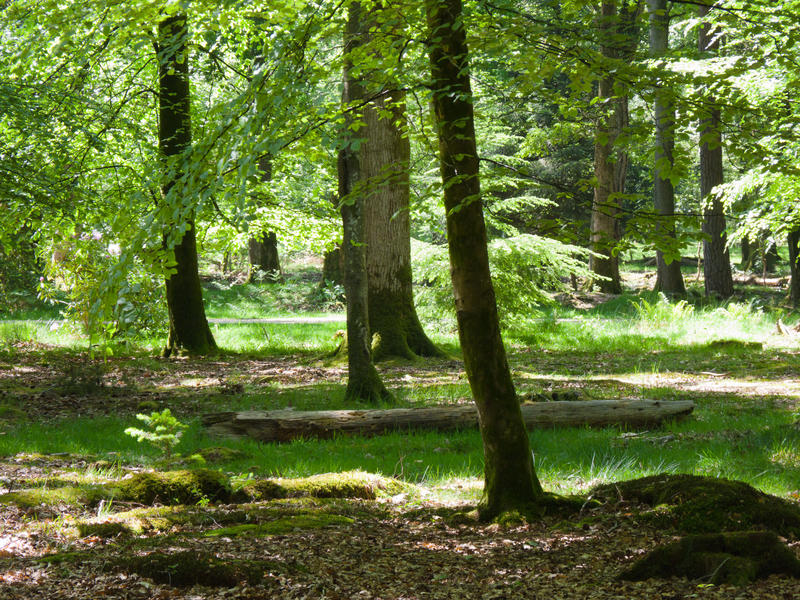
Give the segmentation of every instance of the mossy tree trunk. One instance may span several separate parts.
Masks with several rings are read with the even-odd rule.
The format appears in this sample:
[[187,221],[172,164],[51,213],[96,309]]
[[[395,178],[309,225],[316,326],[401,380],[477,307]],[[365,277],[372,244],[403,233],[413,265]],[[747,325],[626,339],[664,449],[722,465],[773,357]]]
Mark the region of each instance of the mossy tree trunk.
[[[707,109],[705,117],[700,121],[700,172],[701,176],[700,187],[701,200],[704,204],[702,232],[706,235],[703,245],[703,265],[706,296],[714,295],[725,298],[730,297],[733,293],[733,282],[727,240],[724,207],[721,200],[711,194],[715,187],[724,183],[721,128],[721,113],[713,98],[706,98]],[[710,27],[707,23],[701,26],[698,37],[698,44],[701,55],[716,54],[719,48],[719,32],[711,32]],[[710,6],[699,6],[698,13],[701,18],[708,14]]]
[[[372,361],[370,328],[369,324],[364,211],[365,195],[358,149],[361,143],[353,124],[362,116],[351,111],[346,112],[345,131],[349,137],[339,154],[337,167],[343,229],[343,240],[342,245],[344,272],[344,284],[347,301],[347,325],[348,381],[346,393],[347,398],[376,402],[390,397]],[[353,75],[352,52],[363,44],[365,32],[361,6],[358,2],[352,2],[349,7],[344,39],[346,57],[344,71],[343,105],[352,107],[363,101],[364,95],[363,86]]]
[[[180,164],[182,159],[191,147],[190,94],[187,49],[188,28],[186,15],[175,15],[159,23],[159,36],[156,50],[159,64],[159,147],[164,163],[165,175],[162,190],[163,200],[179,206],[183,174]],[[206,318],[198,269],[196,233],[192,214],[179,223],[165,223],[164,244],[167,249],[173,244],[174,272],[166,281],[166,293],[170,326],[168,341],[163,353],[166,357],[178,352],[201,355],[214,352],[217,347]],[[165,210],[166,215],[172,210]]]
[[425,334],[416,312],[412,287],[409,202],[410,192],[409,172],[410,142],[403,126],[405,119],[404,93],[400,91],[383,91],[365,107],[363,115],[365,140],[360,149],[362,176],[368,182],[370,192],[365,204],[368,294],[371,333],[377,336],[373,349],[373,360],[379,360],[393,356],[412,358],[416,356],[436,356],[442,354]]
[[[674,189],[671,179],[671,172],[674,167],[674,146],[675,112],[671,91],[663,88],[656,88],[654,107],[656,142],[654,172],[654,208],[659,216],[658,227],[659,236],[674,246],[675,240],[675,212]],[[663,57],[668,50],[669,24],[670,18],[666,0],[648,0],[650,45],[651,57],[656,58]],[[656,249],[657,277],[655,289],[669,295],[685,295],[686,291],[680,268],[681,264],[680,259],[667,261],[662,250]]]
[[495,296],[489,269],[486,232],[480,195],[479,164],[476,146],[472,98],[468,69],[468,54],[460,0],[425,0],[429,36],[428,47],[433,81],[433,100],[439,144],[439,159],[444,191],[450,259],[460,341],[463,352],[466,371],[478,410],[480,428],[484,449],[485,486],[479,509],[480,518],[489,520],[504,512],[514,510],[532,511],[542,504],[544,495],[535,472],[527,434],[512,380],[500,331]]

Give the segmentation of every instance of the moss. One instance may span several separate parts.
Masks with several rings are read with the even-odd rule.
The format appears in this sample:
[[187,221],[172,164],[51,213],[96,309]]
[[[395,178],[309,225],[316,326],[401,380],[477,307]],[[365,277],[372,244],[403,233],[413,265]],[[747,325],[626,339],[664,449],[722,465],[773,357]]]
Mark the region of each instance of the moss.
[[374,499],[380,495],[394,495],[406,491],[413,487],[398,480],[360,471],[350,471],[341,473],[330,473],[295,479],[273,479],[261,480],[248,483],[241,491],[249,498],[255,500],[308,496],[320,498],[351,498]]
[[42,556],[37,558],[37,562],[48,564],[53,564],[55,565],[67,563],[67,564],[76,563],[86,560],[90,556],[84,552],[61,552]]
[[243,524],[212,530],[205,533],[205,537],[234,537],[240,535],[259,536],[282,535],[302,530],[315,529],[338,525],[349,525],[353,523],[353,519],[339,515],[322,513],[304,513],[296,515],[284,517],[258,524],[252,523]]
[[24,509],[31,509],[42,506],[68,505],[73,506],[94,506],[102,500],[113,498],[114,490],[108,489],[104,486],[86,486],[80,487],[66,486],[62,487],[22,490],[0,495],[0,504],[13,504]]
[[742,482],[691,475],[673,475],[663,474],[629,481],[599,486],[592,491],[591,498],[612,502],[620,501],[641,503],[655,508],[648,516],[663,526],[671,526],[684,533],[704,533],[763,529],[796,538],[800,536],[800,507],[788,501],[763,493]]
[[620,579],[639,580],[661,577],[681,576],[717,585],[725,583],[743,585],[773,574],[779,574],[800,577],[800,562],[789,548],[783,544],[775,533],[761,531],[689,535],[676,542],[659,547],[637,562],[629,569],[620,574]]
[[228,462],[246,457],[246,453],[242,451],[225,447],[217,446],[215,447],[204,448],[196,452],[207,462],[217,463],[220,462]]
[[229,482],[225,475],[217,471],[205,469],[161,472],[142,472],[134,475],[130,478],[119,483],[119,499],[146,504],[158,502],[164,504],[193,504],[203,501],[218,501],[225,502],[231,499],[231,490]]
[[192,550],[168,554],[156,552],[142,556],[125,556],[109,564],[111,570],[138,574],[159,583],[182,587],[198,584],[213,587],[233,587],[245,582],[254,585],[263,581],[265,574],[276,571],[287,571],[286,567],[280,563],[269,561],[246,561],[227,558],[221,559],[209,553]]
[[76,526],[81,537],[94,536],[105,538],[110,538],[130,535],[139,532],[124,522],[114,521],[104,521],[100,522],[86,521],[79,521]]

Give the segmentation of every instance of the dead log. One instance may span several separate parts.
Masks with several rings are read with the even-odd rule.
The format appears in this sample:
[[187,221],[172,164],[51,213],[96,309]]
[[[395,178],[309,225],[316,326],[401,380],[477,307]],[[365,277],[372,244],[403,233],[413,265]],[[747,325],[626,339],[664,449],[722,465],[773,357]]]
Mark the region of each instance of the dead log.
[[[445,431],[478,427],[477,407],[471,404],[438,407],[373,410],[299,411],[289,410],[226,412],[204,415],[202,422],[212,434],[238,438],[247,437],[266,442],[284,442],[299,438],[330,438],[336,434],[369,436],[391,431],[417,429]],[[527,429],[566,426],[601,426],[619,424],[633,427],[654,426],[665,420],[688,415],[694,408],[693,401],[619,400],[594,400],[590,401],[560,401],[525,404],[520,406]]]

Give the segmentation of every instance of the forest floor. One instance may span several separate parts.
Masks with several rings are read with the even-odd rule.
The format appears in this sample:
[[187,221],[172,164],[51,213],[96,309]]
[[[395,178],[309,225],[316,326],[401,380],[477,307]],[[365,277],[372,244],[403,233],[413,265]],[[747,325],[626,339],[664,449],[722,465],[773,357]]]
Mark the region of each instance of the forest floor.
[[[679,533],[649,521],[641,508],[623,501],[590,508],[571,516],[547,515],[533,523],[504,526],[455,521],[449,517],[462,507],[433,494],[418,496],[411,503],[404,493],[375,500],[343,499],[276,500],[244,505],[201,505],[190,509],[204,518],[176,519],[167,527],[132,536],[75,534],[75,522],[132,509],[124,501],[101,507],[69,503],[20,507],[0,502],[0,599],[32,599],[146,598],[152,599],[275,598],[388,599],[437,598],[658,599],[709,598],[800,598],[800,581],[776,576],[748,586],[715,585],[679,578],[622,583],[616,576],[637,558]],[[0,398],[23,407],[28,419],[55,424],[63,417],[136,414],[143,402],[155,401],[184,416],[218,409],[220,399],[276,385],[302,388],[319,383],[342,384],[344,369],[297,362],[296,357],[261,359],[226,356],[207,361],[184,359],[144,363],[130,358],[110,358],[97,382],[73,376],[87,371],[85,357],[19,344],[12,364],[0,369]],[[751,380],[752,362],[729,361],[722,372],[715,357],[661,374],[617,375],[626,357],[523,352],[513,355],[514,370],[522,381],[556,370],[574,374],[561,377],[557,386],[608,397],[670,386],[677,394],[709,391],[735,394],[740,407],[771,397],[774,403],[794,405],[800,396],[795,362],[771,373],[771,380]],[[57,486],[65,474],[88,468],[94,457],[68,453],[0,457],[0,493],[45,485]],[[177,585],[180,566],[168,557],[185,557],[181,551],[216,557],[229,565],[255,565],[258,578],[224,576],[219,582]],[[389,385],[413,377],[416,382],[464,381],[461,364],[453,359],[424,364],[391,366],[382,371]],[[258,523],[284,523],[278,530],[224,531],[225,516],[238,511]],[[151,554],[167,556],[161,583],[136,571],[131,558]],[[681,354],[658,358],[681,366]],[[800,557],[800,543],[790,539],[790,547]],[[67,394],[64,385],[76,386]]]

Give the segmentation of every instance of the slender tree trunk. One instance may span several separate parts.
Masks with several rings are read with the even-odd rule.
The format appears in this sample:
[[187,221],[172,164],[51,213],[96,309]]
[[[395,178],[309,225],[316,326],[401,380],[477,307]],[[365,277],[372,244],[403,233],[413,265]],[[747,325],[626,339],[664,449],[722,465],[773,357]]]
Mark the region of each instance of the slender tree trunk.
[[440,167],[443,181],[451,269],[460,339],[466,371],[477,407],[484,450],[485,487],[479,507],[480,518],[489,520],[508,510],[535,510],[542,503],[544,495],[535,472],[528,439],[511,376],[500,332],[495,296],[489,269],[487,239],[480,195],[479,173],[465,31],[460,0],[425,0],[429,35],[429,48],[433,86],[433,104],[438,131]]
[[800,229],[793,229],[788,232],[787,240],[791,273],[790,280],[790,297],[792,305],[795,309],[800,307]]
[[[344,282],[347,305],[348,383],[346,394],[348,398],[376,402],[390,397],[372,361],[370,329],[369,325],[364,212],[365,188],[363,184],[359,154],[349,142],[339,153],[338,164],[339,195],[343,225]],[[353,68],[351,54],[362,42],[365,34],[360,3],[354,2],[349,6],[345,37],[345,50],[348,54],[344,71],[343,101],[345,105],[362,100],[364,96],[363,88],[360,83],[352,74]],[[348,111],[345,121],[346,132],[351,136],[354,131],[353,125],[357,117]]]
[[[665,89],[656,89],[654,106],[656,138],[654,173],[654,207],[659,216],[657,235],[666,237],[668,242],[675,244],[674,199],[674,188],[670,178],[674,163],[674,143],[675,111],[670,91]],[[670,18],[667,7],[667,0],[648,0],[650,43],[651,56],[658,58],[664,56],[668,50],[669,22]],[[686,291],[680,268],[681,264],[680,259],[666,262],[663,251],[656,249],[657,277],[655,289],[669,295],[684,295]]]
[[369,183],[370,194],[365,203],[369,310],[371,333],[377,336],[373,349],[373,359],[377,361],[392,356],[411,358],[417,356],[436,356],[442,354],[425,334],[415,309],[412,286],[409,204],[410,188],[409,176],[410,142],[401,123],[405,122],[404,93],[396,91],[382,94],[365,108],[363,118],[365,140],[360,149],[361,168],[364,181]]
[[754,256],[753,248],[749,237],[746,235],[741,238],[741,253],[740,270],[747,271],[752,268]]
[[[186,15],[177,15],[166,19],[159,24],[159,38],[157,49],[159,64],[159,146],[165,165],[166,174],[162,192],[164,199],[175,198],[181,191],[173,188],[182,185],[181,157],[191,148],[190,94],[186,45],[188,34]],[[173,248],[175,263],[175,271],[166,281],[166,293],[170,328],[168,341],[163,353],[165,357],[178,352],[201,355],[215,351],[217,347],[205,315],[198,269],[196,234],[193,215],[183,223],[168,223],[164,227],[175,228],[184,225],[186,229]],[[165,230],[164,239],[165,248],[170,244],[170,233]],[[180,204],[179,199],[174,199],[173,203]]]
[[[714,98],[707,98],[708,109],[707,116],[700,122],[700,148],[701,198],[704,204],[704,218],[702,230],[707,237],[704,241],[704,264],[705,292],[707,296],[714,295],[725,298],[733,295],[733,282],[727,240],[724,207],[720,199],[710,195],[713,189],[724,182],[720,125],[721,121],[721,110],[714,105]],[[704,24],[699,30],[698,43],[701,54],[718,52],[719,47],[719,35],[710,35],[710,25]],[[700,6],[698,10],[700,18],[708,14],[710,6]]]
[[[618,293],[622,291],[616,247],[621,235],[619,219],[621,199],[624,194],[628,160],[627,153],[615,148],[618,137],[629,124],[627,91],[619,92],[621,82],[608,75],[598,82],[598,99],[603,113],[598,119],[594,153],[594,172],[596,180],[590,226],[590,240],[592,249],[598,256],[590,258],[590,271],[603,278],[597,281],[600,290],[606,293]],[[616,1],[601,2],[597,23],[599,32],[601,53],[608,59],[623,60],[632,58],[638,41],[636,20],[641,9],[640,2],[623,2],[619,10]]]

